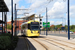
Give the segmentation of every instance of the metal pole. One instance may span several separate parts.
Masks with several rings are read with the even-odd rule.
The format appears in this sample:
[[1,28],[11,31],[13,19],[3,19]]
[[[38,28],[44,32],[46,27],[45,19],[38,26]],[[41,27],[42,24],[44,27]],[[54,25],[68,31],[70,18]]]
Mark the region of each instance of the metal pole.
[[17,20],[16,11],[16,3],[15,6],[15,37],[16,35],[16,18]]
[[44,29],[44,36],[45,34],[45,27]]
[[[64,18],[65,21],[64,26],[66,26],[66,18]],[[65,27],[65,31],[66,33],[66,29]]]
[[66,18],[63,18],[65,22],[64,25],[65,27],[66,23]]
[[[16,9],[16,27],[18,26],[18,21],[17,21],[17,9]],[[16,28],[16,33],[18,33],[18,29]],[[17,34],[16,35],[17,35]]]
[[4,14],[4,34],[5,32],[5,21],[6,23],[5,18],[5,11]]
[[[40,23],[40,13],[39,15],[39,23]],[[41,34],[40,24],[39,25],[40,33]]]
[[69,0],[68,1],[68,40],[70,40],[70,26],[69,28],[70,24],[69,15]]
[[11,21],[12,25],[11,23],[12,27],[12,41],[13,39],[13,0],[11,0],[11,12],[12,16],[11,19],[12,19]]
[[62,27],[63,25],[63,16],[62,18]]
[[34,16],[34,23],[35,21],[35,14]]
[[2,34],[3,32],[3,6],[2,8]]
[[66,20],[67,19],[63,18],[65,21],[64,25],[66,25]]
[[48,20],[47,13],[47,6],[46,9],[46,37],[47,35],[47,24]]
[[6,33],[7,31],[7,11],[6,13]]
[[18,21],[18,34],[19,32],[19,19]]

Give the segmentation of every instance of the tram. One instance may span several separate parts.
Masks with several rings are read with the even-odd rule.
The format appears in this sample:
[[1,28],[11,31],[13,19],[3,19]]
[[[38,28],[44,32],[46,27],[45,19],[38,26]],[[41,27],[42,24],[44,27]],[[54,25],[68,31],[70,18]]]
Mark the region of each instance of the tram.
[[30,37],[34,36],[33,37],[35,36],[38,37],[40,34],[40,28],[39,30],[40,26],[39,28],[39,22],[37,21],[31,20],[27,22],[26,22],[21,25],[21,29],[23,33],[23,35]]

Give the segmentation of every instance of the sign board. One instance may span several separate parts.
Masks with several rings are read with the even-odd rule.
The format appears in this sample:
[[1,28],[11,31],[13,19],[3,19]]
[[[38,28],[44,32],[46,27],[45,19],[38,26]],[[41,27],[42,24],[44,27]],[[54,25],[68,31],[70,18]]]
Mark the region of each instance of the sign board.
[[[48,29],[50,26],[50,22],[47,22],[47,27]],[[46,29],[46,23],[44,21],[43,23],[43,27],[45,27]]]
[[0,27],[0,30],[2,30],[2,27]]
[[31,25],[35,25],[35,26],[40,24],[38,23],[40,22],[31,22]]

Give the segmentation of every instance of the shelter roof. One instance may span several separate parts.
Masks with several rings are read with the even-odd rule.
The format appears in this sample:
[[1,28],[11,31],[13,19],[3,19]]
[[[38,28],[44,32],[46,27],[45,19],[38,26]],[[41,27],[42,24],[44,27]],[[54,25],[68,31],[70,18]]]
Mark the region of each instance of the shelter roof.
[[1,13],[3,9],[3,12],[8,12],[9,10],[5,2],[3,1],[5,0],[0,0],[0,11]]
[[0,19],[0,24],[2,23],[6,23],[4,22],[1,20]]

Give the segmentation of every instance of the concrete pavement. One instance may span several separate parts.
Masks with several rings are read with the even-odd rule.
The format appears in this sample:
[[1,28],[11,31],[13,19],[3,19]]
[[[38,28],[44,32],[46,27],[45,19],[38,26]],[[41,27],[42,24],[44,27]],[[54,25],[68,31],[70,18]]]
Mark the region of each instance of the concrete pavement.
[[29,40],[25,39],[27,37],[21,37],[20,35],[19,40],[17,44],[17,48],[16,46],[15,50],[36,50],[36,49],[31,43]]
[[[47,50],[48,49],[48,50],[75,50],[75,39],[71,38],[69,41],[67,37],[62,37],[62,36],[53,36],[53,35],[47,35],[47,36],[46,35],[41,35],[38,38],[37,37],[29,38],[28,36],[27,39],[28,39],[28,42],[30,47],[30,50]],[[19,41],[18,41],[17,47],[15,48],[15,50],[28,50],[27,47],[25,40],[23,37],[21,37],[19,38]],[[21,33],[19,34],[20,37]],[[34,41],[33,39],[35,39]],[[38,42],[40,42],[39,44]],[[44,48],[47,48],[47,49]],[[37,41],[39,41],[37,42]],[[43,44],[41,45],[41,44]],[[43,46],[45,46],[43,47]],[[35,41],[36,40],[36,41]]]

